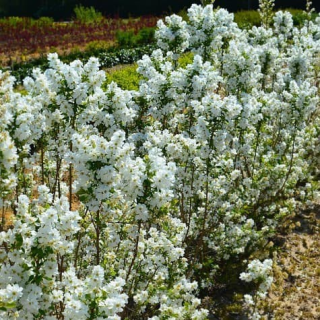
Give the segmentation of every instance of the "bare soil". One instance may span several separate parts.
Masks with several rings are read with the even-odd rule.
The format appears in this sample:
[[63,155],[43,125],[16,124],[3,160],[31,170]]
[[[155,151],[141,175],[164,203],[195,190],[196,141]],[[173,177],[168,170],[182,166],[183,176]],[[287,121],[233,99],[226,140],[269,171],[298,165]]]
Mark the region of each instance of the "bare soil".
[[298,214],[295,219],[296,227],[293,231],[286,235],[281,235],[277,238],[281,245],[275,255],[274,282],[272,286],[267,299],[263,305],[267,313],[266,319],[283,320],[307,320],[320,319],[320,205],[317,205],[314,209]]

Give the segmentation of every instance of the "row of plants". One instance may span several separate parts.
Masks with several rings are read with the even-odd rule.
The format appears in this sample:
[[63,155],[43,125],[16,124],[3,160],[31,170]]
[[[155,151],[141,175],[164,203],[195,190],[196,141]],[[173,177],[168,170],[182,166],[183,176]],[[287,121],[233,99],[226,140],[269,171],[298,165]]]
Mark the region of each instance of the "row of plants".
[[[98,12],[93,8],[86,8],[82,6],[75,7],[75,15],[74,20],[67,23],[55,23],[52,18],[43,17],[37,20],[30,18],[11,17],[0,20],[0,38],[1,48],[0,53],[5,54],[8,59],[2,62],[8,62],[19,59],[24,60],[28,54],[37,52],[42,54],[59,47],[65,50],[78,46],[83,46],[89,42],[96,41],[108,41],[111,43],[116,42],[121,46],[129,47],[149,43],[153,41],[154,27],[158,17],[142,17],[138,19],[106,19]],[[260,14],[256,11],[242,11],[235,13],[235,20],[241,28],[246,28],[261,25]],[[286,9],[292,14],[293,18],[294,24],[301,27],[308,17],[304,11],[293,9]],[[186,13],[180,12],[181,15],[185,17]],[[317,16],[314,12],[313,17]]]
[[[159,21],[156,36],[158,48],[138,61],[139,85],[131,90],[121,89],[114,81],[109,84],[97,58],[91,58],[85,63],[78,60],[64,64],[55,53],[50,54],[48,70],[34,69],[32,75],[23,80],[24,94],[14,92],[14,78],[8,73],[0,73],[0,206],[2,213],[0,240],[0,318],[5,319],[151,320],[205,320],[217,310],[215,296],[227,288],[235,291],[242,282],[241,307],[253,319],[260,319],[259,300],[264,299],[272,282],[272,236],[302,207],[319,198],[320,137],[319,93],[320,17],[308,21],[303,28],[296,28],[289,12],[277,12],[271,20],[270,7],[273,1],[261,0],[262,26],[243,31],[233,20],[234,16],[223,9],[214,10],[212,6],[192,5],[188,12],[188,23],[176,14]],[[10,209],[13,217],[11,224],[5,220]]]
[[[93,8],[78,6],[75,10],[74,23],[55,23],[52,19],[44,17],[37,20],[26,18],[12,17],[0,20],[0,33],[2,42],[2,71],[7,64],[16,78],[20,80],[31,73],[33,67],[47,68],[46,54],[50,52],[59,51],[63,61],[68,62],[77,59],[81,59],[85,62],[91,56],[99,56],[106,50],[103,66],[110,67],[118,62],[123,63],[135,61],[142,57],[130,51],[121,50],[116,54],[117,49],[142,47],[154,43],[155,17],[143,17],[139,19],[124,20],[118,19],[106,19]],[[261,19],[258,11],[242,11],[234,14],[235,20],[240,28],[248,28],[261,25]],[[302,27],[309,17],[307,13],[301,10],[287,9],[292,15],[295,26]],[[135,59],[122,59],[117,56],[126,56],[129,52]],[[185,12],[179,12],[181,16],[187,19]],[[30,53],[35,53],[41,57],[34,58]],[[315,18],[317,14],[311,13],[311,19]],[[137,48],[137,52],[142,50]]]
[[[138,61],[140,59],[146,54],[150,54],[154,49],[156,45],[147,45],[131,48],[106,47],[99,42],[90,45],[85,51],[78,50],[74,50],[69,54],[60,56],[61,61],[68,63],[72,62],[74,60],[78,59],[85,63],[93,56],[97,57],[99,59],[101,68],[111,68],[120,64],[131,64]],[[44,71],[49,67],[49,63],[47,57],[40,57],[42,58],[35,59],[22,63],[15,63],[9,68],[0,68],[0,70],[5,71],[9,69],[11,73],[16,79],[16,86],[22,83],[24,78],[32,75],[34,68],[38,68]]]
[[147,28],[145,32],[148,32],[149,28],[154,27],[158,18],[156,17],[141,17],[137,19],[128,19],[126,20],[114,18],[110,19],[102,18],[98,22],[88,23],[77,21],[64,23],[48,22],[45,18],[35,22],[32,18],[18,18],[14,19],[10,18],[0,20],[0,54],[2,57],[2,65],[11,63],[15,61],[24,60],[31,54],[44,54],[54,50],[59,50],[65,53],[75,47],[84,49],[87,44],[93,41],[100,41],[109,42],[110,45],[115,44],[117,37],[117,33],[121,35],[121,31],[131,32],[132,36],[136,36],[136,43],[140,45],[145,44],[148,39],[143,33],[139,32],[142,28]]

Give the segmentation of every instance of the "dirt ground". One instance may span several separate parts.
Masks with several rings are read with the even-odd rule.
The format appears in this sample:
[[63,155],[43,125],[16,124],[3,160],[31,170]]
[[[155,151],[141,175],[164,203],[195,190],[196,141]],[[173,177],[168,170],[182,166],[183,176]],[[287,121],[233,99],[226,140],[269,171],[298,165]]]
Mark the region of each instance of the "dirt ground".
[[286,235],[279,236],[278,239],[280,246],[275,256],[274,281],[267,299],[264,304],[266,312],[266,319],[279,320],[307,320],[320,319],[320,205],[317,205],[314,209],[297,215],[295,219],[297,226],[293,231]]
[[[282,233],[274,237],[274,244],[272,247],[274,251],[273,259],[274,263],[273,273],[274,281],[265,300],[259,301],[257,308],[261,316],[261,320],[320,320],[320,203],[310,210],[297,214],[290,222],[291,227],[285,227]],[[243,297],[241,294],[238,301],[230,290],[226,292],[219,290],[219,294],[212,299],[208,299],[208,305],[204,306],[210,310],[214,303],[215,306],[209,316],[209,320],[248,320],[250,319],[243,308]]]

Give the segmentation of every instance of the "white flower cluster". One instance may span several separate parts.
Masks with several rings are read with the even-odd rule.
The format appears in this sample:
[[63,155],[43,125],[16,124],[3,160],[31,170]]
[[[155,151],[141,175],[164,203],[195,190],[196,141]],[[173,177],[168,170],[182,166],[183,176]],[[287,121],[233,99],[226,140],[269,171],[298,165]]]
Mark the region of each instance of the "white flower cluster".
[[259,0],[259,7],[258,11],[260,15],[263,27],[269,28],[268,27],[272,17],[272,12],[275,4],[275,0]]
[[160,48],[165,51],[171,51],[177,54],[173,57],[176,58],[188,48],[189,44],[189,40],[190,36],[186,28],[187,24],[180,16],[176,15],[172,15],[165,18],[165,23],[161,20],[158,21],[157,26],[158,28],[156,32],[157,43]]
[[262,262],[256,259],[249,263],[247,269],[248,271],[240,274],[240,279],[247,282],[253,282],[258,281],[259,283],[258,294],[260,298],[265,298],[267,292],[270,287],[273,280],[273,278],[270,274],[272,273],[272,261],[271,259],[267,259]]
[[[206,319],[208,312],[200,307],[204,292],[212,291],[221,274],[228,275],[228,266],[237,261],[242,265],[277,228],[282,219],[295,210],[302,200],[306,202],[318,195],[319,183],[315,178],[319,171],[319,84],[317,64],[320,51],[320,17],[299,29],[293,26],[289,13],[277,12],[272,28],[255,27],[247,31],[240,30],[226,10],[193,5],[188,11],[188,23],[174,15],[159,23],[157,34],[159,48],[138,62],[138,71],[143,78],[137,91],[122,90],[114,83],[104,86],[105,73],[99,69],[99,62],[94,57],[85,64],[77,60],[69,64],[62,63],[56,54],[49,54],[50,68],[42,73],[38,68],[23,82],[27,92],[24,96],[13,91],[13,80],[8,74],[0,73],[0,146],[1,206],[10,202],[16,215],[11,229],[1,224],[0,245],[0,318],[5,319],[154,319]],[[257,283],[259,296],[265,296],[272,280],[270,260],[254,260],[240,279]],[[183,59],[189,59],[185,67],[180,64]],[[247,294],[247,304],[254,298]]]
[[[65,258],[73,252],[75,245],[74,236],[80,228],[79,223],[80,217],[78,211],[68,211],[69,204],[66,198],[56,199],[54,205],[42,207],[43,200],[52,198],[52,194],[48,194],[48,188],[42,186],[38,188],[41,195],[39,201],[33,200],[34,204],[29,201],[28,197],[20,195],[17,210],[17,217],[12,230],[1,233],[0,245],[11,249],[9,254],[1,253],[1,276],[0,285],[6,289],[1,289],[0,307],[10,310],[22,310],[13,312],[1,313],[1,319],[33,319],[45,314],[53,319],[61,313],[65,319],[88,319],[92,313],[92,303],[96,306],[94,311],[96,318],[121,319],[115,315],[122,311],[127,299],[127,295],[121,292],[125,281],[119,277],[108,283],[105,283],[103,267],[99,266],[93,267],[91,272],[87,271],[85,279],[79,279],[74,268]],[[61,304],[65,305],[60,311]]]
[[10,134],[10,125],[13,116],[11,111],[10,104],[11,99],[16,96],[13,92],[13,85],[15,79],[8,74],[0,71],[0,209],[3,209],[6,205],[6,201],[11,192],[16,184],[16,177],[13,171],[18,159],[17,153],[17,149],[13,140]]
[[[253,282],[259,285],[255,296],[261,299],[265,299],[268,291],[271,285],[273,280],[272,273],[272,265],[273,263],[271,259],[267,259],[262,262],[256,259],[248,263],[247,272],[240,273],[240,279],[246,282]],[[255,302],[255,297],[247,293],[244,297],[245,302],[248,308],[253,310],[252,311],[249,319],[260,319],[261,317],[258,312],[254,310]]]

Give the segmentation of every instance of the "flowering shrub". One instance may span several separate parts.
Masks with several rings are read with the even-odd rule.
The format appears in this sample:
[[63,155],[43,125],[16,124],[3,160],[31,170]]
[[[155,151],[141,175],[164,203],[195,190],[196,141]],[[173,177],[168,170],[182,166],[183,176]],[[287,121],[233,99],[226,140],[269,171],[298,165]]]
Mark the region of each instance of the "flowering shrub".
[[8,130],[8,126],[12,120],[12,115],[7,105],[14,96],[13,89],[14,78],[9,75],[9,73],[4,73],[0,71],[0,133],[0,177],[1,181],[0,188],[0,207],[2,211],[2,216],[1,229],[3,228],[5,223],[4,214],[4,209],[6,206],[10,196],[12,189],[14,189],[16,185],[16,176],[13,171],[15,165],[16,165],[18,156],[17,155],[17,150]]
[[275,0],[259,0],[259,7],[258,11],[260,15],[262,23],[263,26],[267,28],[268,27],[271,20],[273,14],[272,12],[275,4]]
[[[240,279],[246,282],[255,282],[258,284],[257,297],[264,299],[273,281],[273,277],[270,275],[272,271],[272,259],[267,259],[262,262],[258,260],[253,260],[248,266],[248,272],[244,272],[240,274]],[[253,297],[249,294],[244,295],[245,303],[251,312],[251,318],[255,319],[259,319],[260,317],[259,313],[255,309],[255,302]]]
[[[173,16],[158,24],[158,49],[138,62],[138,71],[142,78],[137,91],[122,90],[113,82],[105,86],[105,73],[101,71],[98,59],[92,58],[85,64],[78,60],[68,64],[61,62],[56,54],[49,54],[49,67],[45,72],[35,69],[32,76],[24,79],[25,96],[12,91],[12,78],[1,73],[1,125],[0,154],[1,178],[10,193],[2,191],[2,209],[11,203],[15,213],[13,226],[7,230],[3,223],[0,237],[0,314],[3,319],[201,319],[206,319],[209,311],[201,307],[201,299],[214,289],[222,275],[256,283],[258,296],[263,299],[271,282],[271,260],[252,260],[244,273],[248,260],[261,249],[283,221],[305,202],[319,196],[316,176],[319,172],[319,79],[317,61],[319,54],[320,17],[314,22],[308,21],[302,29],[294,28],[290,14],[280,12],[275,15],[273,28],[255,27],[248,31],[240,30],[227,11],[193,5],[189,10],[189,23]],[[191,62],[181,68],[180,59],[184,52],[190,52]],[[255,299],[251,294],[244,297],[250,307]],[[260,317],[253,309],[252,317]]]

